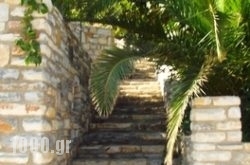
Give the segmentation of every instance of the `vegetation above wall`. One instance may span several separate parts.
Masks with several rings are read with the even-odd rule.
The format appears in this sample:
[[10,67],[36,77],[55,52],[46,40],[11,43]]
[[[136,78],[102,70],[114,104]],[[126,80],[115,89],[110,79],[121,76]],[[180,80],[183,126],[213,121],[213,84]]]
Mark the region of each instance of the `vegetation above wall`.
[[42,60],[42,58],[40,52],[40,45],[36,39],[37,39],[37,34],[32,25],[33,15],[32,17],[33,12],[37,11],[38,13],[42,13],[44,14],[48,12],[48,8],[47,7],[44,3],[40,3],[36,1],[32,0],[21,0],[21,5],[25,6],[24,16],[22,20],[22,31],[21,38],[17,40],[16,41],[16,45],[20,47],[26,54],[25,61],[26,64],[34,63],[36,65],[40,64]]

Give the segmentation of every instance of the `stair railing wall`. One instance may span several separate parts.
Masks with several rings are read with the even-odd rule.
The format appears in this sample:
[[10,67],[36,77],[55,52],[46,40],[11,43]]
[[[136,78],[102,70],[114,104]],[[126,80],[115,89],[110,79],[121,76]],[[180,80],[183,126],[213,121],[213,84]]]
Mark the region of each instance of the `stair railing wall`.
[[[240,107],[241,101],[239,97],[233,96],[217,96],[215,97],[202,97],[192,100],[190,120],[191,120],[191,136],[183,136],[183,147],[181,164],[184,165],[250,165],[250,143],[242,142],[241,117],[241,111]],[[165,106],[168,107],[168,102],[171,98],[171,86],[174,82],[166,79],[164,85],[164,94]],[[180,164],[178,159],[173,159],[176,161]]]
[[233,96],[219,96],[217,97],[205,97],[197,98],[192,101],[191,120],[191,130],[192,132],[191,137],[185,139],[186,146],[184,151],[184,159],[182,163],[184,165],[246,165],[250,165],[250,143],[243,143],[242,140],[241,122],[240,120],[241,116],[240,105],[240,98]]
[[[98,43],[104,43],[104,39],[98,39],[98,36],[103,37],[107,31],[111,30],[98,30],[97,26],[91,35],[87,29],[85,35],[89,34],[89,38],[86,42],[80,43],[77,36],[71,31],[69,26],[64,23],[63,18],[58,10],[52,5],[51,0],[44,0],[50,10],[46,15],[34,13],[33,27],[37,30],[38,38],[40,45],[42,57],[42,62],[40,66],[28,65],[24,65],[25,53],[15,45],[15,40],[19,38],[22,29],[21,25],[21,21],[24,15],[24,7],[20,6],[20,0],[4,0],[0,2],[0,73],[0,164],[24,164],[28,165],[41,164],[69,164],[71,160],[76,154],[77,148],[81,142],[82,135],[88,131],[90,116],[90,102],[88,86],[91,61],[92,61],[88,51],[83,50],[84,44],[92,50],[98,47]],[[101,34],[94,35],[95,31]],[[95,40],[90,38],[95,36]],[[103,48],[101,44],[99,49]],[[86,43],[91,41],[93,43]]]

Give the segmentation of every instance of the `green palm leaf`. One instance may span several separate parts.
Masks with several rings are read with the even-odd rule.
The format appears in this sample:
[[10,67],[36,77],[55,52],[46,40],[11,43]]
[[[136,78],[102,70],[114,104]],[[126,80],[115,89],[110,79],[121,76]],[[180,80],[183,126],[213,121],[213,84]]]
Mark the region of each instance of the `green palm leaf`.
[[96,109],[99,115],[106,116],[110,115],[112,111],[117,97],[119,85],[120,81],[133,71],[133,62],[140,57],[138,52],[126,49],[112,48],[114,49],[107,50],[100,56],[96,60],[93,64],[92,69],[90,80],[90,84],[91,98]]
[[212,15],[213,19],[214,36],[215,41],[216,45],[216,49],[218,58],[221,63],[224,59],[225,61],[226,55],[225,51],[223,51],[223,49],[220,37],[219,25],[218,22],[220,18],[218,14],[217,13],[215,4],[210,3],[209,5],[209,9]]

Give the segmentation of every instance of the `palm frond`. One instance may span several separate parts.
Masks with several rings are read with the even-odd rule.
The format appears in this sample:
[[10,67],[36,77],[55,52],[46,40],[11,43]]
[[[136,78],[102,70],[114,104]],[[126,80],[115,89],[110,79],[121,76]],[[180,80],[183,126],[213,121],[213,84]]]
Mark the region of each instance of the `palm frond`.
[[222,47],[221,41],[219,35],[220,35],[218,20],[220,19],[217,14],[216,12],[216,8],[214,4],[210,3],[209,6],[210,11],[213,17],[213,23],[214,31],[214,35],[216,46],[217,55],[220,62],[222,62],[225,58],[226,54]]
[[119,84],[122,79],[127,75],[133,71],[133,61],[137,60],[141,56],[139,56],[138,52],[126,49],[114,48],[107,50],[93,62],[92,71],[90,78],[90,86],[91,98],[96,109],[99,115],[106,116],[110,115],[113,109],[116,99],[118,92]]
[[170,101],[169,106],[167,110],[167,117],[168,121],[167,128],[167,140],[168,138],[167,147],[167,154],[165,160],[165,164],[170,165],[172,164],[173,151],[175,142],[177,137],[179,128],[182,122],[185,110],[186,109],[191,98],[196,97],[203,93],[202,88],[201,88],[206,81],[208,76],[211,72],[212,68],[213,67],[215,63],[212,57],[208,57],[205,61],[201,68],[193,68],[190,72],[189,74],[185,74],[186,76],[178,83],[174,85],[173,90],[173,94]]

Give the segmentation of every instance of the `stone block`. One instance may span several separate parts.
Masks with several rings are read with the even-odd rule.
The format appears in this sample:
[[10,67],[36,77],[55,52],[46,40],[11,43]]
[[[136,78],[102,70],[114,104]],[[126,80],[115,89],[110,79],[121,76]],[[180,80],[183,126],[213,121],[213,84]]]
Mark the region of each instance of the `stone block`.
[[7,22],[9,19],[9,4],[5,3],[0,3],[0,22]]
[[98,41],[99,44],[104,45],[108,43],[106,42],[108,42],[106,38],[99,38]]
[[228,117],[231,119],[240,119],[241,117],[241,112],[240,107],[230,107],[228,110]]
[[0,53],[1,51],[0,60],[0,67],[3,67],[9,64],[10,56],[10,47],[8,45],[0,44]]
[[8,29],[8,32],[15,33],[21,32],[22,26],[21,25],[21,21],[8,21],[7,25]]
[[27,104],[9,103],[0,103],[0,115],[17,116],[39,116],[45,114],[46,108],[46,106],[45,105],[33,104]]
[[120,146],[110,146],[107,148],[105,148],[106,153],[110,154],[119,153],[121,152],[121,150]]
[[142,146],[142,152],[145,153],[163,153],[164,151],[164,145],[156,145],[152,146],[154,145],[151,145],[147,146]]
[[52,120],[52,126],[53,130],[60,130],[64,128],[64,122],[60,120]]
[[[21,56],[25,54],[26,53],[22,50],[21,49],[21,48],[15,45],[12,45],[11,50],[11,55],[14,56]],[[23,58],[23,57],[22,56],[22,58]],[[24,62],[23,61],[23,63],[24,63]]]
[[206,106],[211,104],[212,103],[212,99],[209,97],[198,97],[200,98],[195,98],[192,102],[192,106],[195,106],[193,107],[198,106]]
[[22,74],[24,79],[27,80],[42,81],[46,78],[45,77],[44,72],[43,72],[39,70],[25,70],[27,71],[23,71]]
[[112,46],[114,42],[114,41],[113,37],[108,37],[108,43],[106,43],[110,46]]
[[[52,26],[56,27],[54,26],[58,26],[57,23],[58,23],[58,19],[55,17],[58,17],[53,14],[48,14],[48,17],[47,17],[49,21],[52,25]],[[52,30],[54,30],[58,31],[62,29],[58,27],[58,28]],[[50,0],[50,1],[51,1],[52,0]],[[65,34],[64,33],[64,35],[65,35]]]
[[48,45],[42,44],[40,46],[41,52],[42,54],[48,57],[51,57],[52,53],[51,49]]
[[17,80],[18,79],[20,74],[18,70],[16,69],[6,69],[2,68],[4,69],[0,69],[0,79],[4,80],[5,79],[12,79]]
[[[30,146],[33,145],[34,139],[38,139],[37,144],[36,144],[39,149],[41,141],[42,140],[38,140],[41,139],[41,135],[29,134],[21,134],[19,133],[18,135],[12,134],[10,134],[3,136],[0,138],[2,146],[7,150],[12,150],[13,152],[20,153],[20,149],[18,148],[24,149],[22,148],[27,148],[27,153],[28,151]],[[23,142],[24,139],[27,142]]]
[[191,125],[191,130],[195,132],[199,132],[197,131],[201,132],[208,131],[212,131],[216,130],[215,123],[207,122],[192,122]]
[[44,105],[30,104],[26,104],[8,103],[0,103],[0,115],[17,116],[40,116],[44,115],[46,110],[46,106]]
[[111,36],[112,34],[111,29],[107,29],[99,28],[95,33],[99,35],[106,36]]
[[237,162],[240,162],[240,165],[250,165],[250,154],[245,154],[245,157],[241,160]]
[[226,113],[225,109],[221,108],[209,108],[211,109],[207,108],[201,109],[196,108],[191,111],[191,117],[190,117],[192,121],[222,121],[226,119],[227,117],[226,118]]
[[49,24],[47,20],[42,18],[38,18],[40,19],[34,19],[32,22],[32,24],[36,30],[38,30],[45,31],[50,37],[52,34],[52,28]]
[[194,143],[192,147],[193,147],[194,150],[199,151],[211,151],[211,152],[216,149],[216,145],[214,144],[208,144],[198,143]]
[[230,151],[194,151],[191,153],[193,160],[203,162],[215,162],[213,161],[219,162],[223,162],[230,161],[232,157],[232,155]]
[[44,94],[41,92],[37,92],[33,91],[35,92],[26,92],[24,95],[25,102],[26,101],[31,102],[39,102],[43,100]]
[[48,164],[52,162],[55,157],[55,154],[50,152],[49,150],[49,152],[45,153],[47,152],[43,153],[39,152],[32,152],[32,162],[35,164]]
[[225,131],[228,130],[241,130],[241,122],[239,121],[226,121],[222,122],[216,123],[216,129],[219,130]]
[[245,150],[246,152],[250,153],[250,143],[248,141],[247,143],[243,143],[244,148],[244,152]]
[[201,133],[192,133],[191,137],[191,141],[196,142],[200,142],[209,143],[207,142],[215,143],[222,142],[226,140],[226,134],[222,132],[203,132]]
[[23,17],[24,15],[25,8],[20,6],[16,7],[10,12],[10,14],[11,16],[16,17]]
[[237,162],[237,165],[249,165],[250,163],[250,154],[249,153],[239,152],[234,152],[233,155],[232,161]]
[[159,159],[152,159],[148,160],[148,164],[146,165],[160,165],[164,162],[163,161],[160,157]]
[[201,162],[203,163],[198,162],[196,162],[191,165],[218,165],[214,163],[209,163]]
[[10,153],[8,153],[0,152],[0,164],[4,165],[9,163],[12,164],[17,164],[15,165],[22,164],[27,164],[29,160],[28,153],[26,154]]
[[[77,160],[75,161],[74,161],[73,165],[110,165],[108,160]],[[114,163],[113,165],[115,165]]]
[[2,22],[0,22],[0,32],[4,32],[5,31],[5,27],[6,23]]
[[25,64],[24,58],[23,57],[19,58],[21,57],[14,57],[14,55],[11,59],[11,64],[12,66],[16,66],[29,67],[30,65],[29,66]]
[[3,0],[7,3],[13,5],[19,5],[20,4],[20,0]]
[[240,131],[229,131],[231,132],[227,132],[227,142],[241,142],[242,138],[242,132]]
[[[27,113],[36,112],[40,110],[41,108],[41,106],[37,104],[32,104],[30,103],[25,105],[25,109]],[[42,114],[44,114],[44,110],[43,109]]]
[[16,129],[17,131],[18,124],[16,123],[18,123],[16,119],[0,119],[0,135],[1,133],[8,134],[14,132]]
[[122,145],[120,148],[122,153],[132,153],[141,151],[141,147],[136,145]]
[[0,34],[0,41],[3,42],[9,42],[13,43],[14,42],[20,37],[19,34],[7,33],[9,34]]
[[70,119],[65,119],[64,122],[64,129],[71,129],[71,123]]
[[46,112],[46,117],[50,119],[54,119],[55,118],[57,113],[55,108],[51,107],[49,107]]
[[135,159],[131,160],[125,159],[119,159],[117,160],[111,160],[110,165],[147,165],[147,163],[146,159]]
[[11,85],[10,86],[10,81],[6,81],[5,83],[0,83],[0,90],[5,91],[3,90],[8,91],[13,91],[17,90],[17,89],[21,91],[30,90],[34,90],[34,89],[38,90],[42,90],[42,91],[46,90],[47,86],[46,84],[41,82],[27,83],[23,82],[21,83],[17,81],[11,81]]
[[229,106],[236,105],[240,105],[241,102],[239,97],[233,96],[220,96],[216,97],[213,97],[213,105],[218,106]]
[[20,93],[14,92],[4,93],[6,92],[0,92],[0,99],[1,101],[12,102],[17,102],[21,101],[21,97],[22,97]]
[[243,145],[239,143],[240,144],[223,144],[217,145],[217,148],[221,150],[225,150],[223,151],[228,150],[228,151],[237,150],[242,151],[243,147]]
[[43,132],[52,131],[52,127],[50,123],[49,122],[45,120],[40,118],[31,117],[29,118],[23,119],[22,125],[24,130],[28,132],[34,132],[32,131],[39,132]]

